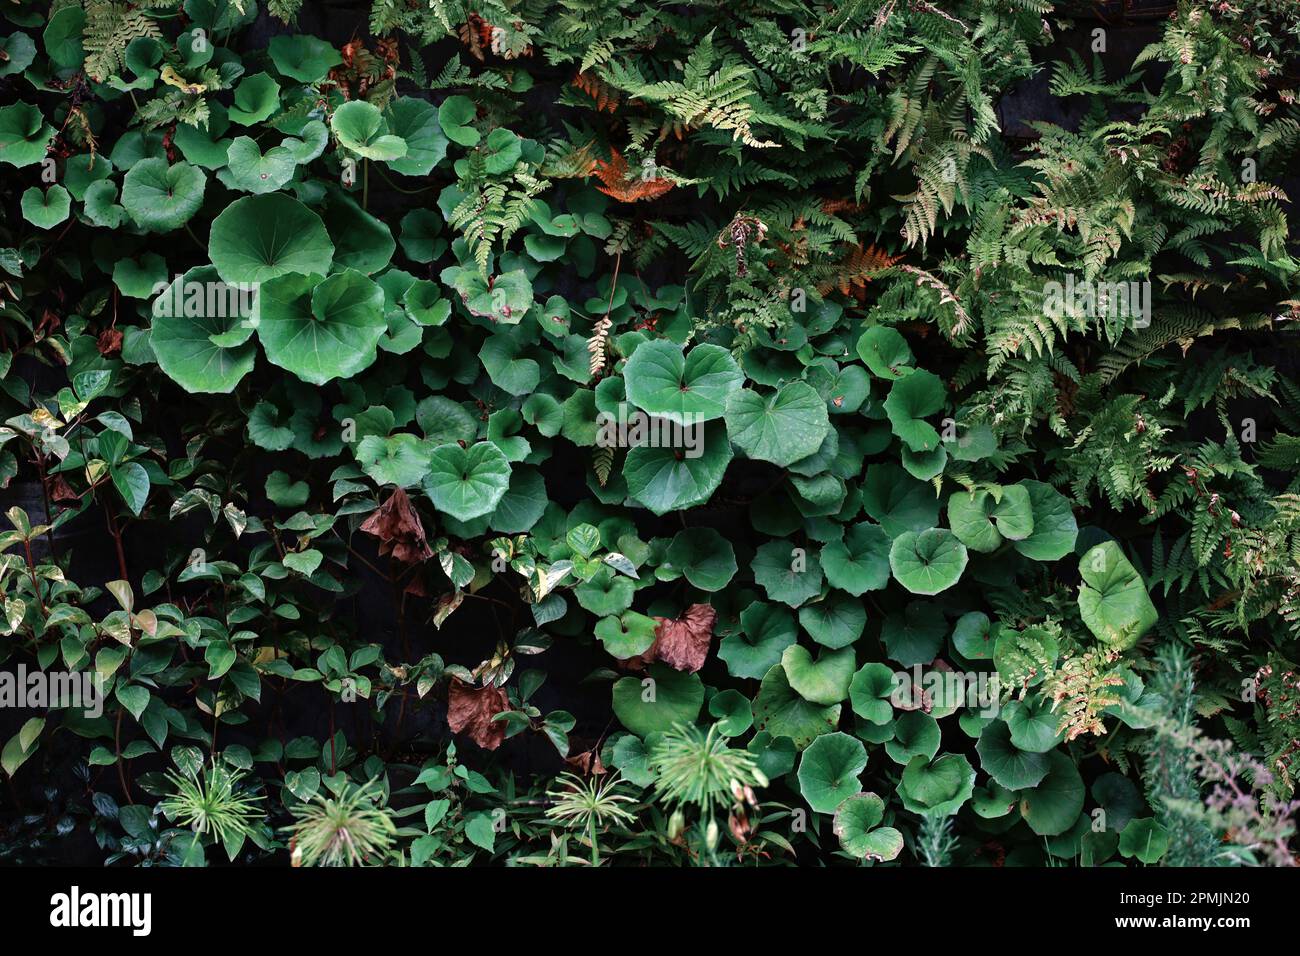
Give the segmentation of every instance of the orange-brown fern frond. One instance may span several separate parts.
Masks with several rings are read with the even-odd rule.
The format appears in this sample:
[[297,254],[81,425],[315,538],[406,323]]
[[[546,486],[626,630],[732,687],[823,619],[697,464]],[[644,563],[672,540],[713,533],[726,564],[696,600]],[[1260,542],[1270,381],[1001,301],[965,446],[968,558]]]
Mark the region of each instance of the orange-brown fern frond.
[[600,191],[622,202],[630,202],[655,199],[671,190],[675,186],[672,181],[658,178],[628,177],[628,165],[625,157],[615,149],[611,149],[611,159],[607,162],[598,159],[594,173],[604,185],[595,187]]

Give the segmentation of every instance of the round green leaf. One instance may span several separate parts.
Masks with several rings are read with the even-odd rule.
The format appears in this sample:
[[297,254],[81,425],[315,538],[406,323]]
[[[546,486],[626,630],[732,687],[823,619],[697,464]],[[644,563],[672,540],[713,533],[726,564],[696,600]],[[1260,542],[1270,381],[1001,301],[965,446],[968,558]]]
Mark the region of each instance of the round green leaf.
[[213,220],[209,241],[209,257],[223,280],[230,283],[262,282],[291,273],[323,275],[329,270],[334,254],[334,247],[319,216],[300,202],[280,192],[244,197],[233,202]]
[[63,186],[55,184],[43,190],[39,187],[33,186],[24,191],[21,200],[21,208],[24,219],[41,229],[50,229],[68,219],[72,198]]
[[932,716],[920,710],[902,712],[895,721],[893,738],[885,743],[887,755],[897,763],[906,766],[914,757],[921,755],[928,761],[934,757],[938,751],[941,741],[941,732],[937,720]]
[[933,602],[910,602],[902,613],[894,612],[887,616],[882,626],[881,639],[890,657],[906,667],[928,663],[934,659],[942,648],[947,629],[942,610]]
[[1020,812],[1034,833],[1043,836],[1051,836],[1063,833],[1073,826],[1083,808],[1084,798],[1084,785],[1075,764],[1068,755],[1057,749],[1047,753],[1048,771],[1041,781],[1032,789],[1023,792],[1020,799]]
[[881,862],[891,861],[901,853],[904,843],[903,834],[891,827],[877,827],[884,815],[884,802],[876,793],[867,792],[850,796],[841,802],[834,815],[833,830],[845,852],[857,858]]
[[1049,485],[1038,481],[1026,480],[1019,483],[1028,492],[1032,514],[1032,533],[1027,537],[1014,543],[1016,550],[1028,558],[1038,561],[1051,561],[1060,559],[1074,550],[1078,528],[1069,500]]
[[473,102],[467,97],[460,95],[453,95],[444,100],[438,110],[438,119],[443,132],[450,141],[467,148],[476,146],[481,135],[470,125],[475,119],[476,109]]
[[[715,345],[697,345],[685,356],[679,346],[669,340],[657,339],[641,343],[627,362],[624,371],[628,400],[643,411],[683,425],[689,425],[723,416],[728,398],[742,384],[743,376],[728,350]],[[812,451],[820,444],[820,436]]]
[[643,738],[652,733],[668,731],[676,724],[689,724],[694,722],[704,701],[704,687],[698,675],[678,671],[661,664],[651,664],[644,678],[626,676],[615,683],[612,692],[613,711],[625,728]]
[[279,84],[265,72],[247,76],[242,79],[236,88],[233,105],[228,108],[228,117],[231,122],[246,126],[250,126],[265,120],[273,114],[279,105]]
[[387,124],[379,108],[364,100],[352,100],[340,106],[330,118],[331,127],[342,146],[364,158],[381,161],[390,161],[406,156],[407,144],[403,139],[390,133]]
[[624,660],[643,654],[653,645],[656,635],[656,623],[653,618],[633,611],[626,611],[618,616],[611,615],[602,618],[596,623],[594,631],[596,637],[613,657]]
[[389,167],[404,176],[426,176],[445,157],[448,141],[439,123],[436,109],[429,102],[413,97],[399,97],[390,104],[385,115],[390,131],[405,142],[407,147],[405,156],[389,160]]
[[[162,370],[189,393],[228,393],[254,367],[257,346],[249,337],[234,345],[221,344],[225,337],[247,325],[255,312],[248,309],[228,307],[232,302],[241,306],[248,299],[221,281],[214,267],[204,266],[186,272],[154,300],[150,341],[153,352]],[[185,290],[198,290],[198,294],[187,295]]]
[[786,384],[776,391],[765,396],[748,389],[735,390],[727,402],[725,415],[729,437],[751,458],[766,461],[784,467],[817,452],[830,430],[826,403],[814,389],[805,383],[797,381]]
[[38,162],[45,157],[47,147],[55,135],[55,128],[46,121],[38,108],[21,101],[0,108],[0,161],[18,167],[24,167]]
[[808,554],[806,549],[794,546],[787,541],[769,541],[758,549],[752,565],[754,579],[765,591],[769,599],[796,607],[819,595],[823,584],[822,570],[816,555]]
[[722,423],[710,422],[704,426],[702,435],[697,435],[699,455],[691,458],[684,449],[641,445],[629,449],[622,469],[629,495],[657,515],[688,508],[706,502],[721,483],[733,453]]
[[1156,864],[1165,854],[1169,845],[1169,833],[1162,825],[1152,818],[1141,818],[1130,820],[1120,833],[1118,848],[1121,855],[1126,858],[1136,858],[1141,862],[1148,865]]
[[128,171],[123,181],[121,203],[133,220],[144,229],[155,232],[164,232],[179,228],[189,221],[202,205],[206,182],[205,174],[197,167],[181,162],[169,166],[165,159],[153,158],[135,163]]
[[838,650],[823,650],[815,661],[808,650],[800,645],[796,644],[786,648],[782,655],[781,663],[790,687],[804,699],[814,704],[827,705],[837,704],[847,698],[856,663],[852,647]]
[[673,567],[681,571],[690,583],[701,590],[712,592],[721,590],[731,581],[737,570],[735,554],[731,544],[713,528],[686,528],[675,536],[666,553],[668,561]]
[[258,334],[269,360],[307,382],[321,386],[335,378],[346,378],[369,366],[375,359],[377,343],[386,330],[383,291],[377,284],[356,270],[346,270],[322,280],[317,276],[283,275],[262,284],[260,296],[261,314]]
[[938,520],[939,508],[934,489],[928,484],[913,479],[899,466],[893,464],[869,465],[862,489],[862,503],[867,515],[879,523],[892,539],[908,531],[920,532],[935,526]]
[[914,757],[903,771],[898,792],[906,809],[916,814],[946,817],[954,814],[972,797],[975,772],[964,755],[945,754],[932,761],[921,755]]
[[342,55],[329,43],[316,37],[303,34],[275,36],[269,42],[267,51],[278,72],[283,76],[305,83],[314,83],[325,78],[330,69],[343,63]]
[[719,644],[718,657],[724,661],[731,676],[741,678],[760,679],[774,666],[779,664],[783,651],[797,640],[797,630],[793,616],[785,607],[754,601],[740,615],[741,632],[726,636]]
[[1158,615],[1142,579],[1115,542],[1107,541],[1093,547],[1081,557],[1079,568],[1082,579],[1078,599],[1079,610],[1084,623],[1098,639],[1121,652],[1133,647],[1145,632],[1157,622]]
[[886,326],[874,326],[862,334],[857,343],[858,354],[877,378],[888,380],[898,380],[913,371],[914,356],[904,337],[893,328]]
[[809,702],[791,688],[782,665],[776,664],[765,674],[753,703],[753,709],[756,731],[765,731],[773,737],[789,737],[798,750],[803,750],[818,736],[834,730],[839,724],[841,705],[821,706]]
[[893,383],[884,406],[894,433],[914,452],[926,452],[939,447],[940,437],[935,428],[923,419],[942,410],[946,393],[942,381],[936,375],[924,370],[917,370]]
[[231,142],[227,151],[227,159],[230,181],[237,189],[256,194],[275,191],[285,185],[293,176],[297,163],[294,153],[284,146],[273,147],[263,155],[254,139],[242,135]]
[[893,717],[893,707],[891,701],[896,685],[894,671],[883,663],[874,662],[863,665],[854,675],[848,688],[853,712],[872,724],[882,726],[889,723]]
[[908,532],[897,537],[891,547],[889,561],[894,576],[911,594],[936,595],[957,583],[967,564],[968,558],[965,546],[949,530],[934,528],[918,533]]
[[854,596],[860,596],[868,591],[883,589],[890,579],[889,551],[891,544],[890,538],[883,527],[867,522],[851,525],[845,532],[842,540],[828,542],[821,551],[820,561],[828,583]]
[[846,733],[834,732],[818,736],[802,754],[797,775],[801,794],[815,812],[830,814],[835,812],[843,801],[861,791],[859,776],[867,764],[866,749],[860,741]]
[[799,621],[804,630],[819,644],[827,648],[836,649],[851,645],[861,637],[867,620],[866,610],[861,602],[841,594],[832,594],[825,599],[803,606],[798,613]]
[[1049,765],[1047,756],[1043,753],[1029,752],[1019,748],[1012,742],[1010,729],[1003,720],[995,720],[985,726],[976,745],[982,768],[999,784],[1008,790],[1015,791],[1037,786],[1047,773]]
[[498,447],[490,442],[479,442],[465,448],[454,442],[438,446],[431,454],[430,470],[424,480],[424,490],[437,509],[461,521],[466,521],[492,512],[508,489],[511,465]]
[[973,611],[961,616],[956,623],[952,636],[952,643],[958,654],[969,661],[992,660],[993,654],[995,632],[988,616],[981,612]]

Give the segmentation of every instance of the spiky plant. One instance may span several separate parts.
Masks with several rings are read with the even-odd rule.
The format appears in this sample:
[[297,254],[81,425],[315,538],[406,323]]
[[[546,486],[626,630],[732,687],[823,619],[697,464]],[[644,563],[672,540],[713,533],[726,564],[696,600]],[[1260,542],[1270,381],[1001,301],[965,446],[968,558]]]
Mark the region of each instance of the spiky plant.
[[694,726],[679,724],[664,734],[651,750],[647,766],[655,775],[656,798],[679,810],[684,805],[696,806],[704,817],[711,819],[715,806],[731,802],[752,802],[752,787],[767,787],[768,780],[759,769],[755,759],[748,751],[731,748],[715,723],[705,732]]
[[560,786],[547,792],[547,797],[555,802],[546,811],[547,818],[559,822],[572,829],[585,831],[591,847],[591,864],[599,866],[598,832],[608,826],[634,823],[635,817],[625,806],[636,802],[635,798],[622,791],[623,781],[617,772],[602,781],[596,777],[585,779],[573,773],[564,773],[558,779]]
[[291,808],[296,820],[285,829],[291,834],[293,866],[346,866],[373,865],[383,862],[393,843],[398,829],[373,780],[361,784],[345,783],[336,795],[326,796],[318,792],[311,800]]
[[239,786],[245,775],[244,771],[228,769],[222,762],[215,761],[204,767],[199,775],[170,771],[165,775],[175,791],[162,801],[161,810],[169,821],[177,821],[203,836],[210,835],[227,846],[237,845],[253,832],[254,825],[261,816],[260,797],[247,792],[240,792]]

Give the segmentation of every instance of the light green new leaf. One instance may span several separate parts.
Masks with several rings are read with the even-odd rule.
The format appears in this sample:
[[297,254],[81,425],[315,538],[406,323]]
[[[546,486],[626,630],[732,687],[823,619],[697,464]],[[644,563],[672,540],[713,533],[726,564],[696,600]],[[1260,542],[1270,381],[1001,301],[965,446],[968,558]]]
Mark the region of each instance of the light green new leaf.
[[465,448],[454,442],[435,447],[430,457],[430,469],[423,482],[424,490],[437,509],[460,521],[467,521],[494,511],[509,486],[510,463],[495,443],[483,441]]
[[765,395],[746,389],[736,390],[726,402],[725,417],[729,436],[750,458],[766,461],[784,467],[817,452],[830,429],[826,403],[812,387],[803,382],[797,381],[784,385],[775,392]]
[[349,270],[321,279],[317,276],[284,275],[261,284],[259,300],[261,317],[257,332],[269,360],[307,382],[320,386],[335,378],[346,378],[369,366],[375,360],[377,343],[386,330],[383,289],[360,272]]
[[1101,641],[1120,651],[1128,650],[1158,621],[1158,615],[1142,579],[1115,542],[1107,541],[1093,547],[1081,557],[1079,568],[1083,582],[1080,587],[1078,603],[1083,622]]
[[968,562],[967,548],[947,529],[932,528],[919,533],[908,532],[897,537],[891,546],[889,558],[891,569],[896,579],[913,594],[933,595],[941,592],[957,583]]

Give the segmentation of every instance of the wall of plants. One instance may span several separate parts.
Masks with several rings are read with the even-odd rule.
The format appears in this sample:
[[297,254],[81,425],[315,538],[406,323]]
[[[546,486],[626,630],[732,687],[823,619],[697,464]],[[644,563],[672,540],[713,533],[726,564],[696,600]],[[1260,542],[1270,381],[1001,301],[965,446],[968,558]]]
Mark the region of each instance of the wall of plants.
[[1300,390],[1295,353],[1299,268],[1288,226],[1300,140],[1300,10],[1283,0],[1094,3],[1027,0],[660,2],[656,0],[268,0],[7,0],[0,15],[0,485],[8,519],[0,536],[0,861],[30,863],[334,865],[1289,865],[1300,757]]

